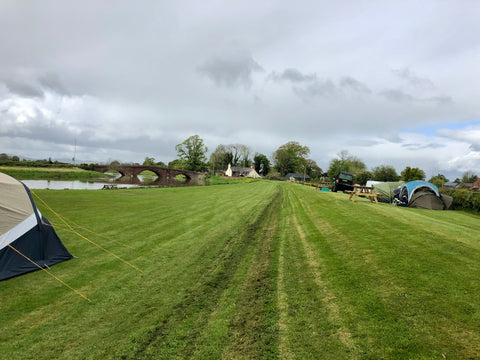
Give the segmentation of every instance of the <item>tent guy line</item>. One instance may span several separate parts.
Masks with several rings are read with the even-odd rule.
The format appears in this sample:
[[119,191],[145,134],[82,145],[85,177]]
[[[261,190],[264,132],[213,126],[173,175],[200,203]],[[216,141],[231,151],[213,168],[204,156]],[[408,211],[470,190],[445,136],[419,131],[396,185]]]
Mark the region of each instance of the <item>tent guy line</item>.
[[[7,244],[7,247],[11,249],[15,252],[34,265],[45,272],[59,282],[89,302],[93,301],[90,299],[85,295],[79,291],[75,289],[49,271],[45,268],[41,266],[17,249],[10,244]],[[5,238],[4,234],[0,233],[1,238]]]
[[[70,225],[61,215],[56,212],[42,199],[35,192],[31,191],[31,192],[37,199],[41,201],[44,206],[54,214],[67,226],[68,230],[76,235],[92,244],[121,261],[141,273],[144,272],[136,266],[124,259],[123,259],[109,250],[100,245],[81,234]],[[44,224],[52,227],[54,227],[50,224]]]

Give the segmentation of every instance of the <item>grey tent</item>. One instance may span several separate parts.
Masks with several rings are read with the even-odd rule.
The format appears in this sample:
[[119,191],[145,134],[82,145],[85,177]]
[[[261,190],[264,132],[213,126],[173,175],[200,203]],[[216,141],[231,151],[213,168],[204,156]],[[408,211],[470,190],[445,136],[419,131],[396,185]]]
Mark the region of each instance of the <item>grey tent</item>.
[[49,222],[42,215],[37,208],[31,196],[29,189],[21,182],[5,174],[0,173],[0,281],[9,278],[25,273],[47,267],[72,258],[72,256],[63,245]]

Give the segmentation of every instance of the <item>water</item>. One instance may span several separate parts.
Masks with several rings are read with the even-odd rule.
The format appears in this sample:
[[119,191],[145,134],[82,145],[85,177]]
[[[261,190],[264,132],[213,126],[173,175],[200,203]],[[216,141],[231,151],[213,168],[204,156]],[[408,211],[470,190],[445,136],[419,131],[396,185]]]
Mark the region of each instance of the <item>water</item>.
[[[31,189],[42,189],[61,190],[65,189],[76,190],[95,190],[102,189],[106,185],[113,185],[116,183],[110,182],[87,182],[76,180],[69,181],[47,180],[23,180],[21,181]],[[133,188],[138,187],[141,185],[129,184],[115,184],[120,188]]]

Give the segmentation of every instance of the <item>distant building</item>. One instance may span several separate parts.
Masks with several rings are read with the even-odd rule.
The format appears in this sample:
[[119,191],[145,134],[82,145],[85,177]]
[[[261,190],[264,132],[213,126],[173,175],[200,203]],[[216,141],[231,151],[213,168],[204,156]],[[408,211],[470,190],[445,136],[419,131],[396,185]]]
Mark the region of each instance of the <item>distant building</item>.
[[250,167],[231,167],[231,163],[230,165],[229,163],[228,168],[225,172],[225,176],[234,177],[241,177],[256,178],[260,178],[263,177],[259,175],[255,170],[253,165]]
[[454,182],[447,182],[443,184],[442,188],[445,189],[456,189],[458,187],[458,183]]
[[289,173],[285,175],[285,179],[288,180],[303,181],[310,181],[311,179],[308,175],[308,174],[293,173]]
[[480,190],[480,178],[476,178],[478,179],[472,184],[472,190],[476,190],[476,191]]

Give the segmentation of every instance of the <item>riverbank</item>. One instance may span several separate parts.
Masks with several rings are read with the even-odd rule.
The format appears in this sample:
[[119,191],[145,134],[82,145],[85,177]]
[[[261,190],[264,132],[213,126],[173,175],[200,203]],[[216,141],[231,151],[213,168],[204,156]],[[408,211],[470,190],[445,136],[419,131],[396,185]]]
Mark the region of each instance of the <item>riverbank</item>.
[[81,181],[101,179],[105,180],[109,178],[109,176],[103,173],[76,168],[58,168],[36,167],[26,167],[4,166],[0,166],[0,171],[19,180],[79,180]]

